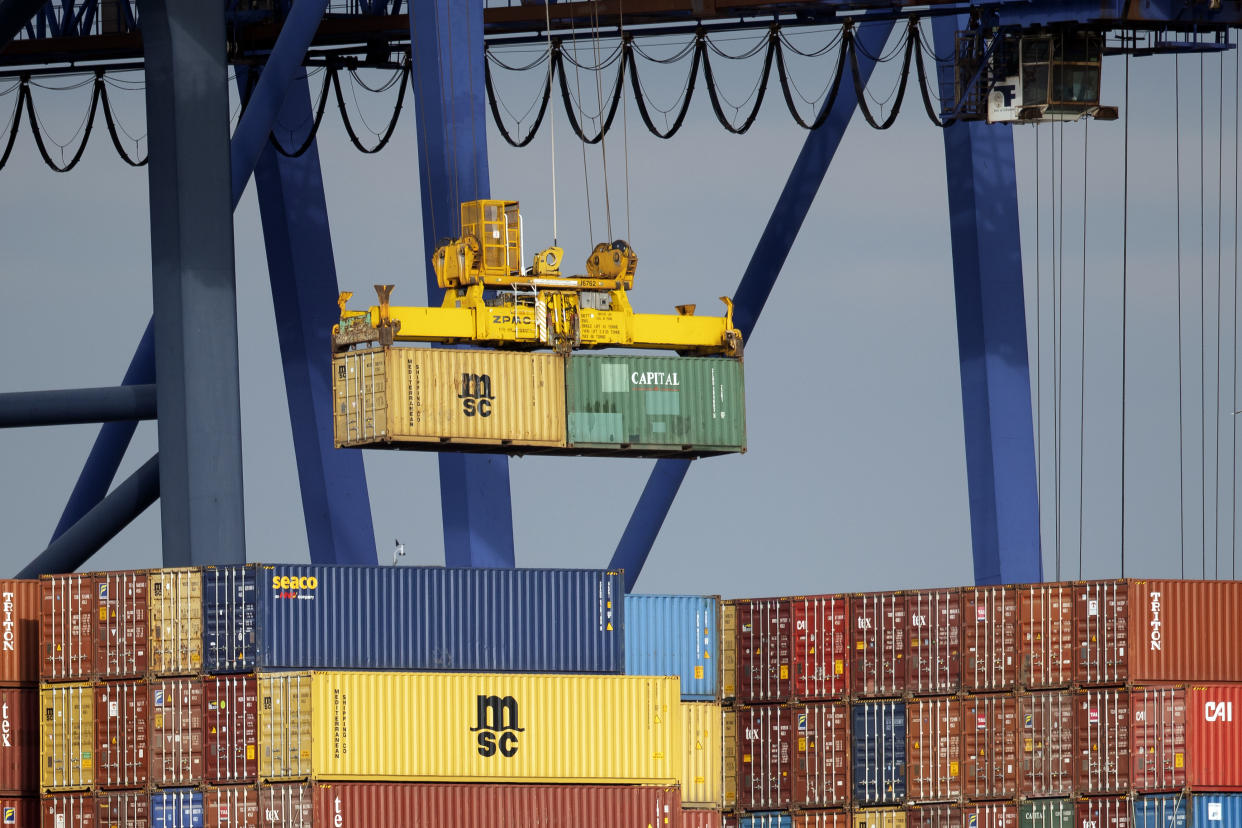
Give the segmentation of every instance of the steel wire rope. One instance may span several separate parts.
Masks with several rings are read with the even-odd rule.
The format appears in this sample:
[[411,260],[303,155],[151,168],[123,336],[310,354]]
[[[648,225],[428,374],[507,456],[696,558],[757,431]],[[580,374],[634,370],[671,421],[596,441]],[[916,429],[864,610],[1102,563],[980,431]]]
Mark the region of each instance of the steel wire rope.
[[[889,52],[885,52],[882,46],[878,57],[870,53],[865,46],[856,47],[862,52],[863,56],[877,64],[886,63],[896,58],[897,55],[902,52],[906,45],[904,41],[898,41]],[[857,41],[855,37],[855,45],[857,46]]]
[[27,87],[19,82],[19,89],[13,113],[10,119],[8,129],[8,137],[5,142],[4,148],[0,155],[0,170],[6,165],[13,149],[24,111],[25,98],[28,93]]
[[[903,90],[909,76],[909,62],[907,54],[902,70],[899,70],[897,81],[887,94],[882,97],[873,93],[870,88],[871,84],[870,80],[862,87],[866,98],[882,108]],[[904,50],[908,50],[910,46],[909,35],[907,30],[906,39],[899,41],[899,47]],[[854,52],[855,56],[859,50],[855,48]],[[857,39],[854,44],[857,48]]]
[[[555,135],[555,115],[550,121],[551,188],[552,206],[553,246],[558,246],[556,166]],[[545,34],[547,39],[549,60],[547,79],[547,89],[541,109],[539,119],[541,120],[547,105],[547,101],[550,94],[553,73],[556,67],[553,42],[551,38],[550,11],[550,4],[552,0],[544,0],[545,12]],[[528,139],[534,135],[533,129]]]
[[[356,68],[349,68],[348,70],[354,83],[355,83],[369,93],[378,94],[389,91],[398,81],[404,77],[404,66],[396,69],[385,83],[378,87],[373,88],[362,79]],[[321,69],[316,69],[311,72],[306,72],[304,76],[308,79],[314,75],[326,70],[326,66]]]
[[[758,115],[765,97],[773,62],[773,56],[779,42],[769,31],[763,66],[754,86],[746,100],[754,98],[755,104],[740,126],[735,126],[724,112],[720,104],[721,97],[711,64],[710,56],[704,51],[702,65],[710,102],[719,124],[732,134],[745,134],[753,124]],[[740,111],[740,107],[733,104],[725,98],[725,102],[734,108],[736,114]]]
[[[1035,126],[1034,154],[1035,210],[1036,306],[1035,351],[1036,382],[1034,392],[1034,415],[1035,422],[1037,502],[1042,499],[1042,389],[1042,348],[1041,344],[1042,322],[1042,266],[1041,255],[1042,239],[1041,216],[1042,210],[1040,180],[1040,132],[1038,122]],[[1055,580],[1060,582],[1060,559],[1055,559]],[[1042,532],[1040,532],[1040,556],[1042,562]]]
[[[348,114],[342,91],[338,73],[332,73],[332,83],[336,100],[347,135],[354,146],[361,152],[365,154],[375,154],[382,150],[390,141],[395,131],[404,102],[407,84],[403,83],[399,90],[391,119],[382,133],[375,133],[366,123],[363,117],[364,126],[378,138],[378,142],[372,147],[368,148],[363,145],[354,128]],[[456,175],[454,178],[453,191],[457,193]],[[453,158],[457,153],[454,149]],[[449,143],[456,143],[452,139]]]
[[[626,232],[626,239],[632,242],[630,203],[630,180],[628,146],[628,100],[622,100],[623,130],[623,139],[625,182]],[[618,0],[619,4],[618,11],[618,28],[624,44],[626,36],[624,28],[624,0]]]
[[[81,159],[89,141],[98,107],[102,82],[96,77],[92,90],[88,111],[76,129],[69,141],[64,144],[59,143],[49,134],[45,136],[61,151],[61,165],[55,162],[48,151],[44,139],[45,127],[41,127],[27,79],[25,99],[26,115],[39,153],[49,168],[58,173],[70,172]],[[78,135],[82,136],[77,149],[68,162],[64,162],[64,150]]]
[[1206,320],[1205,219],[1205,142],[1204,55],[1200,51],[1199,96],[1199,181],[1200,211],[1199,215],[1200,235],[1200,281],[1199,285],[1200,309],[1200,394],[1201,478],[1201,577],[1206,578],[1206,541],[1207,527],[1206,430],[1207,416],[1206,393]]
[[818,129],[825,122],[835,103],[844,74],[850,43],[848,28],[843,28],[841,44],[837,56],[836,66],[826,94],[822,96],[823,102],[810,122],[803,120],[790,94],[790,83],[781,48],[776,51],[777,70],[782,90],[789,112],[799,126],[808,130]]
[[[550,61],[542,93],[537,95],[530,108],[534,108],[535,102],[539,103],[539,110],[530,129],[524,138],[514,138],[505,125],[498,110],[499,99],[494,89],[490,65],[485,62],[484,71],[485,90],[495,123],[503,139],[512,146],[518,148],[525,147],[533,140],[546,114],[551,93],[554,64]],[[554,118],[550,127],[554,132]],[[516,124],[520,128],[521,118]],[[529,108],[525,114],[529,114]]]
[[[564,75],[563,61],[561,65],[562,90],[563,100],[567,115],[580,140],[583,168],[586,214],[588,225],[588,249],[594,246],[593,220],[590,190],[590,180],[586,149],[587,143],[581,129],[577,124],[570,105],[567,84]],[[575,83],[578,93],[578,105],[584,121],[586,117],[585,110],[582,105],[582,97],[580,79],[580,71],[575,63]],[[577,48],[576,35],[576,28],[571,16],[571,41],[576,52]],[[596,139],[602,141],[604,129],[602,124]],[[599,100],[601,116],[603,111],[603,102]]]
[[[611,94],[611,101],[606,105],[600,100],[600,108],[595,115],[587,115],[582,98],[579,74],[575,69],[575,84],[578,90],[576,99],[569,89],[563,63],[558,55],[556,59],[562,100],[571,128],[584,144],[592,144],[599,143],[607,130],[611,128],[623,92],[624,64],[619,68],[616,82]],[[594,136],[588,138],[583,128],[586,119],[601,123],[600,127]],[[577,109],[582,115],[581,123],[574,113]],[[603,115],[606,107],[607,115]],[[583,150],[585,159],[585,146]]]
[[755,44],[744,52],[735,55],[726,52],[717,46],[710,37],[705,34],[704,41],[709,50],[715,53],[722,58],[730,60],[747,60],[766,48],[771,49],[770,42],[777,28],[774,23],[763,36],[759,38]]
[[1218,111],[1218,149],[1217,190],[1218,194],[1216,251],[1217,273],[1216,330],[1216,390],[1214,426],[1214,560],[1213,578],[1219,578],[1219,538],[1220,516],[1220,422],[1221,410],[1220,406],[1221,374],[1223,353],[1221,349],[1221,309],[1223,285],[1222,251],[1223,219],[1223,179],[1224,57],[1223,52],[1220,56],[1220,69]]
[[1185,521],[1184,412],[1183,291],[1181,217],[1180,113],[1180,55],[1175,55],[1175,165],[1176,247],[1178,335],[1178,380],[1179,500],[1179,510],[1181,577],[1185,577],[1186,550],[1185,545]]
[[[834,31],[833,36],[822,48],[809,52],[803,52],[793,44],[791,35],[786,33],[784,27],[777,25],[776,28],[783,46],[799,56],[810,58],[822,56],[833,50],[840,41],[843,35],[844,29],[839,27],[834,30],[830,29],[826,31]],[[800,35],[812,34],[812,32],[801,31],[793,34]]]
[[[920,94],[923,102],[925,111],[930,121],[937,127],[946,128],[954,124],[958,119],[957,115],[953,114],[946,118],[942,118],[937,112],[933,104],[927,78],[926,67],[923,59],[924,49],[919,47],[914,54],[916,71]],[[922,41],[921,30],[916,28],[912,35],[921,43]],[[941,61],[933,55],[937,62],[937,70],[939,73]],[[943,101],[937,92],[937,102],[943,105]],[[1050,134],[1050,144],[1053,139]]]
[[29,82],[31,86],[50,91],[70,91],[82,88],[94,82],[95,78],[87,74],[82,80],[61,86],[40,82],[32,78]]
[[[823,99],[832,85],[832,81],[831,76],[820,93],[815,98],[809,98],[804,94],[799,86],[793,81],[792,75],[788,75],[788,84],[797,95],[802,102],[812,107],[817,107]],[[777,64],[778,72],[782,71],[783,64],[781,59],[783,58],[783,52],[786,47],[783,38],[777,50]],[[796,112],[790,113],[796,117]],[[801,54],[795,50],[795,54]]]
[[[516,66],[507,64],[496,55],[496,47],[490,46],[485,49],[485,58],[487,63],[494,63],[498,66],[508,71],[527,71],[535,68],[551,58],[551,45],[548,49],[540,51],[538,57],[529,63],[523,66]],[[509,50],[516,54],[518,50]]]
[[858,47],[857,41],[850,32],[850,65],[852,72],[852,78],[859,109],[870,126],[878,130],[885,130],[891,127],[900,113],[908,83],[911,59],[916,40],[908,33],[904,45],[904,56],[902,68],[900,72],[894,100],[891,112],[883,122],[877,122],[866,103],[865,86],[861,77],[857,56],[859,51],[866,52]]
[[[1239,119],[1242,115],[1242,59],[1235,46],[1235,76],[1234,161],[1234,179],[1233,266],[1233,321],[1232,374],[1231,411],[1238,411],[1238,286],[1239,164],[1242,158],[1239,147]],[[1231,416],[1231,461],[1232,465],[1231,482],[1231,578],[1236,580],[1237,542],[1237,421],[1236,416]]]
[[484,65],[485,85],[489,99],[489,103],[497,120],[500,121],[499,114],[495,108],[496,103],[505,110],[505,114],[519,126],[530,114],[540,102],[540,99],[547,93],[541,92],[536,92],[527,108],[519,117],[505,103],[503,99],[496,98],[492,86],[492,76],[490,66]]
[[668,126],[668,114],[674,109],[664,110],[657,109],[665,118],[666,129],[662,132],[655,125],[650,116],[643,94],[643,88],[638,74],[637,60],[630,59],[629,67],[631,87],[634,91],[636,106],[644,123],[652,134],[661,139],[671,138],[682,127],[692,99],[700,60],[700,51],[696,48],[693,53],[692,62],[682,94],[682,106],[674,118],[672,126]]
[[1080,562],[1080,572],[1082,567],[1085,514],[1084,515],[1085,446],[1085,376],[1087,341],[1086,319],[1087,315],[1087,297],[1088,213],[1088,195],[1089,179],[1088,175],[1089,131],[1090,117],[1084,119],[1083,166],[1083,221],[1081,325],[1080,378],[1080,410],[1078,504],[1078,550]]
[[[106,126],[114,147],[121,159],[130,167],[141,167],[147,165],[149,158],[149,149],[147,156],[140,159],[137,156],[140,141],[147,135],[135,139],[115,118],[108,95],[107,87],[105,84],[100,91],[101,102]],[[118,133],[118,127],[135,144],[135,155],[132,159],[122,144]]]
[[1126,505],[1126,478],[1125,474],[1126,458],[1126,426],[1127,354],[1128,292],[1128,204],[1129,176],[1130,56],[1128,52],[1125,57],[1124,110],[1123,123],[1123,219],[1122,260],[1122,332],[1120,469],[1120,537],[1119,552],[1121,577],[1125,577]]
[[[590,39],[591,40],[595,61],[589,65],[583,62],[579,62],[577,58],[577,41],[576,36],[571,38],[575,43],[574,55],[565,58],[576,68],[590,72],[598,72],[614,64],[621,58],[623,51],[623,46],[620,42],[607,59],[601,59],[594,47],[595,34]],[[597,18],[594,12],[591,17],[594,22]]]
[[[485,195],[490,195],[490,184],[487,180],[487,170],[480,172],[481,154],[485,155],[487,151],[486,122],[483,123],[482,148],[481,152],[479,147],[480,133],[475,111],[474,60],[467,60],[467,90],[469,102],[470,133],[472,157],[473,187],[471,198],[479,198]],[[481,45],[484,40],[481,29],[478,37]],[[482,15],[480,11],[480,27],[482,27]],[[522,264],[519,260],[518,267],[520,272]],[[467,29],[470,22],[467,18]],[[504,241],[508,244],[508,238]]]
[[[336,76],[336,69],[325,69],[324,78],[319,97],[314,109],[313,117],[310,128],[302,143],[295,150],[288,150],[280,143],[273,129],[269,135],[269,142],[276,152],[285,157],[294,158],[300,157],[306,153],[314,142],[321,125],[326,108],[330,87]],[[410,74],[410,64],[406,64],[403,71],[402,90],[409,81]],[[294,131],[289,130],[291,139]],[[394,125],[396,117],[398,110],[394,114]]]
[[[440,100],[447,104],[446,109],[451,108],[451,102],[456,100],[453,72],[449,72],[446,80],[443,56],[445,52],[440,40],[440,32],[439,9],[434,12],[435,18],[434,38],[435,42],[437,71],[439,86]],[[452,194],[451,205],[460,205],[460,169],[457,156],[458,147],[456,123],[456,117],[450,116],[447,120],[447,143],[449,155],[448,162],[453,174],[448,176]],[[452,28],[451,18],[453,5],[448,4],[448,29],[450,36],[448,47],[448,54],[452,54],[451,32]],[[344,118],[344,111],[341,97],[339,77],[335,82],[337,97]],[[455,211],[451,210],[447,219],[450,227],[454,226],[452,218]],[[457,227],[459,234],[463,228]]]
[[645,59],[651,62],[664,65],[669,65],[673,63],[678,62],[697,50],[698,46],[698,35],[694,34],[686,44],[680,47],[678,51],[668,58],[656,58],[646,53],[636,41],[631,41],[633,50],[639,55]]
[[[425,111],[426,107],[419,105],[415,107],[420,128],[416,131],[422,136],[422,152],[418,153],[423,166],[422,174],[424,181],[431,181],[431,159]],[[442,238],[439,234],[435,206],[435,199],[428,198],[429,214],[433,239]],[[411,53],[411,73],[414,66],[420,66],[419,55],[418,39],[412,36],[410,41]],[[416,82],[412,75],[411,80],[411,87]]]
[[[1055,539],[1058,555],[1062,555],[1062,506],[1063,452],[1063,344],[1064,298],[1064,160],[1065,154],[1064,121],[1060,121],[1054,132],[1059,140],[1060,151],[1052,173],[1058,178],[1054,195],[1054,225],[1057,229],[1053,244],[1054,278],[1053,382],[1054,410],[1054,467]],[[1080,578],[1082,567],[1080,560],[1079,569]]]
[[[614,238],[611,221],[611,199],[606,148],[606,141],[602,130],[600,144],[604,186],[607,240],[611,242]],[[592,43],[594,44],[596,63],[599,64],[599,35],[598,0],[592,3],[592,16],[593,34]],[[596,81],[597,101],[602,102],[603,93],[602,89],[601,70],[594,71]],[[618,88],[623,77],[622,73],[618,71]],[[618,53],[623,54],[618,47]]]
[[918,26],[916,30],[916,36],[918,37],[921,50],[937,64],[948,63],[954,59],[954,51],[950,51],[947,55],[941,56],[937,54],[932,46],[927,45],[926,36],[922,30],[923,19],[918,17]]

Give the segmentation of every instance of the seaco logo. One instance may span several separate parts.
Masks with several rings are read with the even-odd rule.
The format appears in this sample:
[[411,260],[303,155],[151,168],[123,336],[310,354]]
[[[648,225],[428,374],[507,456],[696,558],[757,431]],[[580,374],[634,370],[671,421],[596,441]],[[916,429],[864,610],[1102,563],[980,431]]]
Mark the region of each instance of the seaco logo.
[[491,415],[493,406],[492,382],[490,376],[486,374],[480,374],[462,373],[460,392],[456,397],[462,401],[462,410],[464,415],[468,417],[478,416],[487,417]]
[[525,731],[519,724],[519,712],[517,700],[510,696],[501,697],[485,695],[477,695],[477,722],[470,732],[478,734],[476,738],[478,754],[484,757],[492,757],[498,752],[506,758],[514,757],[518,749],[518,738],[516,734]]
[[290,599],[313,600],[315,591],[318,586],[318,580],[316,576],[280,576],[272,575],[271,588],[277,593],[275,597],[279,599]]
[[1149,595],[1149,609],[1150,613],[1149,624],[1150,635],[1149,640],[1149,651],[1162,651],[1162,647],[1161,592],[1152,590]]
[[16,623],[14,619],[15,603],[15,593],[6,591],[2,596],[2,602],[0,602],[0,610],[3,616],[0,625],[0,637],[4,651],[15,651],[15,635]]
[[1204,718],[1206,722],[1233,722],[1232,701],[1206,701],[1204,707]]

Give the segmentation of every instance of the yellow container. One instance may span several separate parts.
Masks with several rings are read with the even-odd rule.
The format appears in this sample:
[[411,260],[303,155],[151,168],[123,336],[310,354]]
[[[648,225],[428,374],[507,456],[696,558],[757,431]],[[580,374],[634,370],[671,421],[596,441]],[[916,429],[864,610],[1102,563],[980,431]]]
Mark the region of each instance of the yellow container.
[[683,770],[682,801],[684,807],[720,809],[724,806],[722,759],[723,739],[723,711],[718,703],[682,702],[682,718],[684,733],[685,764]]
[[593,675],[317,672],[264,675],[259,690],[260,776],[266,781],[308,778],[319,780],[461,781],[568,783],[676,784],[681,781],[683,754],[679,680],[674,677],[599,676]]
[[721,607],[720,640],[719,648],[720,652],[721,678],[721,698],[725,700],[735,698],[737,679],[737,648],[736,605],[732,602],[722,602]]
[[853,822],[854,828],[907,828],[907,816],[905,811],[899,808],[878,808],[876,809],[858,809],[853,812]]
[[334,439],[337,446],[409,443],[410,448],[432,448],[441,444],[497,446],[565,447],[565,360],[555,354],[404,347],[353,351],[334,356]]
[[736,807],[738,799],[737,794],[737,781],[739,769],[738,762],[737,714],[734,710],[724,709],[722,717],[722,807],[726,810],[730,810]]
[[83,790],[91,788],[95,780],[95,698],[93,686],[88,683],[44,684],[39,692],[40,748],[40,786],[44,792]]
[[202,617],[201,572],[195,568],[170,568],[149,571],[148,578],[149,657],[149,674],[160,676],[191,675],[199,673],[202,668]]

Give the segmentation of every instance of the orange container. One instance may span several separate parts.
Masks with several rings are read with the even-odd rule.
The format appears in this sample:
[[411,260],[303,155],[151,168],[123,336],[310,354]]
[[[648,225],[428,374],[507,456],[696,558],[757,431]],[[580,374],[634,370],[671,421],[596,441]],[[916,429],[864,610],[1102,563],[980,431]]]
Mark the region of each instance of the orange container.
[[1188,725],[1187,781],[1191,789],[1205,791],[1242,791],[1242,722],[1242,685],[1207,685],[1190,687],[1186,692],[1186,710]]

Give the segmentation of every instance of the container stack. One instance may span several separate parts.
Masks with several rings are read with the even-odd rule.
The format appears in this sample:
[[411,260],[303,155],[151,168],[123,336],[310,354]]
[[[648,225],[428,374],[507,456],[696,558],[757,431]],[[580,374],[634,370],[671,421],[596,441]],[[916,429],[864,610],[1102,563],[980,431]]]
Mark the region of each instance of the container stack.
[[1159,828],[1242,825],[1242,782],[1242,723],[1234,724],[1233,704],[1242,698],[1242,582],[1124,580],[726,601],[722,611],[724,670],[726,778],[736,779],[736,797],[724,824],[752,828]]
[[39,582],[27,580],[0,580],[0,825],[33,828],[38,824],[39,767],[38,762],[38,652]]

